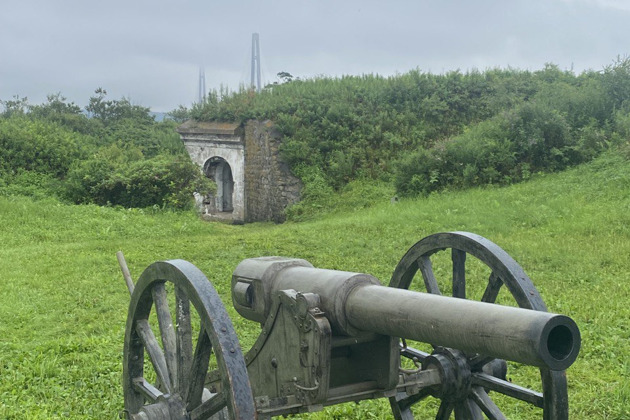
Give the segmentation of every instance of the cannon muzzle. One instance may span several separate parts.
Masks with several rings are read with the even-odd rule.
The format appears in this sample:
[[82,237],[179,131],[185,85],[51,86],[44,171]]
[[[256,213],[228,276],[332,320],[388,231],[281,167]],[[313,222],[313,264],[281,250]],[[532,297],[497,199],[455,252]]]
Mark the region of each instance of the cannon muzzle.
[[259,322],[265,322],[273,298],[279,291],[292,289],[301,293],[313,293],[320,296],[320,309],[326,314],[335,335],[359,336],[368,333],[375,333],[429,343],[438,346],[454,348],[464,351],[556,370],[565,370],[576,360],[580,346],[580,334],[576,323],[568,316],[524,309],[381,286],[375,277],[365,274],[315,268],[305,260],[274,257],[264,257],[245,260],[236,268],[232,281],[232,295],[235,308],[244,317]]

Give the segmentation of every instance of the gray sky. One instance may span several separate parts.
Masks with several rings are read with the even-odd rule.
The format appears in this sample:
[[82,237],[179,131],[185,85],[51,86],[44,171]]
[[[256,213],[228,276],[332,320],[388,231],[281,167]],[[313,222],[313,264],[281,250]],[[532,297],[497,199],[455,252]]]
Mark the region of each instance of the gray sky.
[[205,68],[206,85],[209,90],[223,85],[233,89],[250,80],[251,35],[259,32],[263,78],[268,83],[275,81],[277,72],[285,71],[299,77],[354,75],[372,73],[390,75],[415,69],[435,73],[448,71],[508,67],[537,70],[549,62],[579,72],[587,69],[600,70],[618,57],[630,55],[630,0],[276,0],[184,0],[176,1],[154,0],[0,0],[0,99],[8,100],[14,95],[26,96],[31,104],[43,102],[47,94],[58,92],[83,107],[96,88],[104,87],[112,98],[128,97],[135,104],[151,107],[155,111],[169,111],[181,104],[189,106],[196,101],[200,66]]

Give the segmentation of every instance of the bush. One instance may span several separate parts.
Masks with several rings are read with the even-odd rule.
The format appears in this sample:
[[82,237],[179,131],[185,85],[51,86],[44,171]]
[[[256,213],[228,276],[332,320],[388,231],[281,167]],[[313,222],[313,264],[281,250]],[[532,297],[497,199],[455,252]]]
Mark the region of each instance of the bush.
[[[287,219],[293,221],[300,221],[311,220],[319,215],[340,212],[350,212],[370,207],[376,204],[390,201],[394,195],[394,189],[390,183],[365,179],[351,181],[338,192],[333,191],[331,187],[325,183],[322,177],[315,175],[318,180],[308,179],[315,182],[308,182],[305,187],[306,196],[299,202],[287,208],[286,213]],[[319,184],[319,188],[313,187]]]
[[63,189],[61,181],[50,175],[37,172],[20,169],[16,173],[10,174],[3,174],[0,178],[0,195],[9,196],[28,196],[40,200],[52,197],[58,199],[63,197]]
[[201,174],[198,167],[186,157],[166,155],[161,155],[153,158],[127,162],[123,155],[118,161],[106,160],[103,153],[93,158],[76,164],[69,173],[66,197],[76,203],[92,203],[100,205],[118,205],[129,208],[141,208],[155,206],[183,209],[191,207],[195,190],[205,195],[213,190],[213,184]]
[[403,196],[411,196],[421,194],[425,195],[432,191],[443,187],[444,181],[443,173],[444,169],[444,149],[437,147],[428,150],[424,149],[419,149],[405,156],[395,164],[395,173],[394,180],[396,192]]
[[569,164],[579,163],[581,159],[576,151],[576,143],[571,135],[570,128],[563,116],[557,111],[546,106],[535,102],[526,103],[507,114],[507,130],[505,134],[511,142],[518,161],[529,164],[533,170],[555,170],[562,169]]
[[84,136],[63,128],[57,124],[43,120],[34,120],[24,117],[17,116],[0,120],[0,171],[14,173],[20,170],[32,171],[44,174],[48,174],[58,178],[63,178],[74,161],[86,157],[87,151],[84,142]]
[[460,187],[493,184],[506,184],[528,178],[532,172],[559,170],[592,158],[607,146],[607,135],[594,124],[583,128],[574,133],[562,115],[544,103],[527,102],[510,111],[505,112],[471,127],[453,139],[441,142],[426,150],[420,149],[400,159],[395,165],[395,184],[398,193],[402,195],[426,194],[449,186]]

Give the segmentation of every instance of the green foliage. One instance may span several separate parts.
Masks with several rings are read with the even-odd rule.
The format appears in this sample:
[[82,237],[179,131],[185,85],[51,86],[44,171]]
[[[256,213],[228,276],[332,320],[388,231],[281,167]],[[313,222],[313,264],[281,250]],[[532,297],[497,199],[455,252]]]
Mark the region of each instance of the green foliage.
[[389,183],[364,179],[360,180],[354,180],[342,187],[339,191],[335,191],[330,187],[321,173],[314,173],[312,168],[305,168],[311,173],[302,173],[302,179],[306,180],[301,200],[286,209],[287,219],[291,221],[305,221],[320,218],[325,215],[353,212],[374,206],[390,200],[396,200],[395,193],[392,187]]
[[95,89],[95,95],[89,99],[89,103],[86,107],[86,111],[93,117],[105,123],[117,122],[127,119],[135,120],[142,123],[149,123],[155,120],[149,113],[149,108],[131,104],[129,100],[125,98],[118,100],[112,100],[106,99],[107,91],[102,88]]
[[0,195],[5,196],[24,196],[31,197],[35,199],[42,200],[52,197],[59,197],[60,193],[64,188],[62,182],[57,178],[49,174],[21,169],[13,173],[5,173],[0,176]]
[[193,200],[193,192],[208,193],[213,187],[209,180],[203,176],[197,167],[186,156],[161,155],[147,159],[133,157],[143,154],[137,149],[122,150],[115,145],[98,153],[92,158],[79,162],[73,167],[68,176],[66,197],[77,204],[119,205],[128,208],[132,207],[141,208],[153,206],[176,208],[190,208]]
[[88,118],[77,105],[68,102],[60,93],[49,95],[46,103],[30,106],[25,98],[3,103],[7,109],[0,119],[0,194],[9,195],[23,194],[39,198],[54,196],[67,199],[75,203],[94,203],[132,207],[152,206],[178,208],[188,208],[191,204],[193,190],[203,192],[212,188],[210,181],[202,177],[198,168],[191,163],[175,130],[177,123],[173,121],[156,122],[147,108],[131,104],[127,99],[108,100],[104,89],[98,89],[87,108],[93,117]]
[[38,119],[30,119],[24,116],[13,116],[8,118],[0,118],[0,172],[14,173],[20,170],[33,171],[63,178],[74,161],[85,157],[88,152],[81,136],[54,123]]
[[28,100],[26,97],[20,98],[19,95],[14,95],[12,100],[0,100],[0,104],[4,109],[1,115],[2,117],[6,118],[23,115],[27,112],[28,108]]
[[[371,75],[357,77],[345,76],[339,79],[296,80],[267,88],[259,94],[245,90],[230,94],[214,93],[203,106],[193,107],[192,116],[196,118],[217,120],[232,119],[244,121],[250,118],[272,119],[285,137],[281,150],[293,169],[305,165],[320,169],[325,174],[330,185],[337,190],[351,180],[366,176],[375,179],[390,176],[392,162],[403,151],[427,146],[436,140],[460,132],[465,125],[487,118],[494,112],[489,104],[492,93],[490,79],[478,72],[467,75],[455,72],[444,75],[429,75],[416,70],[404,75],[388,78]],[[479,101],[484,101],[485,105],[479,107]]]
[[609,130],[609,121],[599,121],[593,116],[585,118],[583,98],[575,99],[575,97],[561,98],[560,95],[541,90],[536,98],[467,128],[463,133],[451,139],[436,143],[427,149],[419,149],[404,156],[395,163],[395,186],[401,195],[427,194],[444,188],[494,184],[506,184],[528,179],[531,173],[560,170],[592,159],[625,136],[626,116],[618,111],[612,122],[617,126],[614,131]]
[[[569,127],[561,114],[545,105],[534,102],[526,102],[520,106],[473,126],[458,137],[435,145],[430,150],[419,150],[404,157],[397,165],[396,180],[397,190],[404,195],[422,193],[426,194],[449,186],[464,187],[489,184],[506,184],[527,178],[531,172],[560,170],[571,164],[576,164],[583,160],[574,140],[569,134]],[[584,132],[584,142],[596,143],[591,147],[597,147],[596,132]]]
[[[81,108],[73,103],[67,103],[65,98],[59,93],[47,95],[47,102],[43,104],[29,106],[29,116],[33,119],[43,119],[54,122],[73,131],[87,135],[96,136],[101,135],[100,129],[101,125],[90,119],[81,111]],[[94,144],[94,139],[89,142]]]
[[190,114],[190,110],[186,107],[182,105],[179,105],[179,107],[171,111],[167,114],[169,119],[173,120],[177,123],[182,123],[190,119],[191,118]]
[[[539,171],[556,171],[593,158],[620,139],[616,131],[623,123],[623,112],[627,113],[630,94],[630,58],[620,58],[602,72],[588,71],[578,75],[550,63],[536,72],[495,69],[463,73],[456,71],[440,75],[427,74],[417,70],[387,78],[371,75],[304,80],[294,79],[286,83],[271,85],[258,94],[250,90],[212,92],[206,103],[193,106],[191,117],[202,120],[234,120],[243,122],[251,118],[273,120],[284,137],[281,151],[295,174],[305,173],[302,167],[312,167],[336,192],[356,178],[389,179],[394,175],[398,193],[402,195],[426,193],[445,188],[456,188],[487,184],[503,184],[522,180]],[[301,179],[307,187],[312,178],[306,177]]]
[[603,80],[602,83],[609,101],[608,105],[613,111],[620,110],[628,111],[630,107],[630,57],[617,57],[614,63],[606,67],[602,76]]
[[67,103],[67,98],[63,97],[60,92],[47,95],[47,102],[43,104],[29,106],[29,111],[31,115],[37,118],[44,118],[57,117],[69,114],[70,115],[79,115],[82,113],[80,107],[73,103]]

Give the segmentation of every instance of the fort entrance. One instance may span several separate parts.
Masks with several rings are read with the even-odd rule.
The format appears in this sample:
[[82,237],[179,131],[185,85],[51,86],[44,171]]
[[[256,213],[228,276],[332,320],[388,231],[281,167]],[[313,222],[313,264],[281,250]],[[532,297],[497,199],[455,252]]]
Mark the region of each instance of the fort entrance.
[[189,120],[180,126],[177,130],[192,160],[206,176],[214,181],[217,187],[216,193],[210,196],[202,197],[201,210],[204,218],[238,223],[260,221],[269,221],[282,222],[285,218],[284,210],[291,204],[299,201],[301,185],[300,181],[292,175],[286,163],[282,161],[279,151],[281,137],[270,121],[250,121],[246,124],[214,122],[204,122]]

